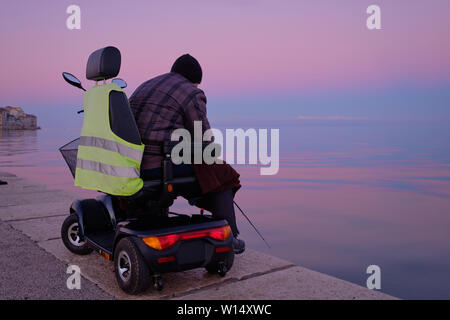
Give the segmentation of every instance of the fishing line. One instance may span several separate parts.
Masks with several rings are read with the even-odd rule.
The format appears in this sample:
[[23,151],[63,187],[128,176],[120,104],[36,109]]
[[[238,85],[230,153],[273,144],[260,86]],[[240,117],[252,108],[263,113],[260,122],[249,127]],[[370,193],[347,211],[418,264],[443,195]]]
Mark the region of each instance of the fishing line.
[[233,199],[234,206],[235,204],[238,209],[239,209],[242,214],[247,220],[250,224],[255,230],[257,233],[265,243],[268,247],[268,248],[272,248],[271,247],[262,235],[251,221],[248,217],[239,206]]

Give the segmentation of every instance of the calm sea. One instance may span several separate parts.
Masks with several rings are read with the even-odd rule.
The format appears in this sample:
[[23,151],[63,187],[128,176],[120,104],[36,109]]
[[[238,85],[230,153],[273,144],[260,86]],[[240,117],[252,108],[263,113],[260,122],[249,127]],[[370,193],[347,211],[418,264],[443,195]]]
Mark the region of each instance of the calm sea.
[[[234,166],[241,174],[243,187],[237,194],[237,202],[247,213],[271,245],[269,250],[237,211],[242,237],[249,247],[289,260],[303,266],[365,286],[368,275],[365,271],[369,265],[378,265],[381,269],[381,291],[403,298],[450,299],[450,144],[450,126],[437,123],[409,123],[378,121],[355,121],[340,119],[327,121],[298,119],[294,121],[271,121],[235,122],[228,127],[257,128],[276,127],[280,129],[280,157],[281,165],[278,175],[261,177],[258,166]],[[0,170],[8,171],[54,188],[60,188],[88,196],[97,194],[75,188],[70,173],[58,151],[59,147],[79,135],[81,122],[78,118],[69,124],[50,119],[39,123],[44,129],[37,131],[0,131]],[[176,200],[175,209],[187,213],[197,211],[182,200]],[[228,124],[218,122],[222,127]]]

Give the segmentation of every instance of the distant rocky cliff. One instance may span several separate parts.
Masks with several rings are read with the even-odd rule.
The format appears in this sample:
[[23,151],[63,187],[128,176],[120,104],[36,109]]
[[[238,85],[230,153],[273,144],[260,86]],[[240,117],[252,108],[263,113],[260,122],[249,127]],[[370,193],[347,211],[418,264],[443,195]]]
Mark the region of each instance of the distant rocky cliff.
[[13,107],[9,106],[4,108],[0,108],[0,129],[13,130],[32,130],[41,129],[37,125],[37,118],[35,115],[27,114],[19,107]]

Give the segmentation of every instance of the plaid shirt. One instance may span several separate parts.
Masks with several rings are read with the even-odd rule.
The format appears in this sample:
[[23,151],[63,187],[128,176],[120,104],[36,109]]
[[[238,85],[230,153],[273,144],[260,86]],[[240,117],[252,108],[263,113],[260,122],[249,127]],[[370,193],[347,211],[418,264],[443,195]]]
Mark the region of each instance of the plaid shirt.
[[[129,99],[131,108],[137,123],[141,138],[144,144],[149,144],[150,141],[165,141],[170,140],[171,135],[174,130],[180,128],[184,128],[188,130],[193,138],[194,121],[202,121],[202,128],[203,132],[210,128],[206,113],[206,97],[203,91],[195,86],[184,77],[176,73],[168,73],[156,77],[145,82],[138,87]],[[144,153],[141,169],[151,169],[161,167],[162,156],[157,156]]]

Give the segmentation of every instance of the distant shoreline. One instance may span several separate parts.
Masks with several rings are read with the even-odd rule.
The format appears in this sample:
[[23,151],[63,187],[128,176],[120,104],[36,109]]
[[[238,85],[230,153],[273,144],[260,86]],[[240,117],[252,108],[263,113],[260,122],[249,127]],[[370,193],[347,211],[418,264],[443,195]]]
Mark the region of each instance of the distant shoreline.
[[3,131],[33,131],[40,130],[43,129],[39,126],[35,128],[4,128],[0,126],[0,130]]
[[25,113],[22,108],[18,107],[6,106],[8,107],[0,108],[0,129],[5,130],[3,129],[10,130],[38,130],[41,128],[37,124],[37,117],[34,115]]

